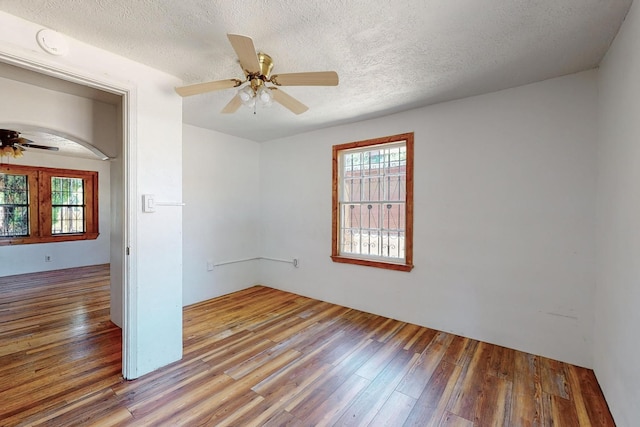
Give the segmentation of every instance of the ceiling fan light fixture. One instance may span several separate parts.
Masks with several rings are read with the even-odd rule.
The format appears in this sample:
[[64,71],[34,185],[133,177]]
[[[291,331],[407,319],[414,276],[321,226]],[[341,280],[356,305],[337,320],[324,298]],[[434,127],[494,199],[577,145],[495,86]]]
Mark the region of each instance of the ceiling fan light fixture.
[[257,96],[259,100],[262,105],[268,107],[272,105],[273,103],[273,98],[271,92],[271,91],[266,85],[262,85],[258,88],[257,92]]
[[0,146],[0,157],[9,157],[18,158],[23,156],[22,150],[21,149],[17,147],[7,146]]
[[238,91],[238,94],[243,104],[245,104],[245,105],[250,102],[255,96],[254,92],[250,85],[248,85]]
[[243,105],[249,108],[254,108],[256,101],[255,97],[255,93],[251,86],[247,85],[238,91],[238,95]]

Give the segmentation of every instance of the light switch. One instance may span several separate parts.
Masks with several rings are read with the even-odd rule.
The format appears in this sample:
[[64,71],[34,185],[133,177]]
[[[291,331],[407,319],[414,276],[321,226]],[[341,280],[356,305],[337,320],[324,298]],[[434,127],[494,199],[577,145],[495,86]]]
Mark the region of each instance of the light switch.
[[145,212],[150,213],[155,212],[155,196],[151,194],[143,194],[143,212]]

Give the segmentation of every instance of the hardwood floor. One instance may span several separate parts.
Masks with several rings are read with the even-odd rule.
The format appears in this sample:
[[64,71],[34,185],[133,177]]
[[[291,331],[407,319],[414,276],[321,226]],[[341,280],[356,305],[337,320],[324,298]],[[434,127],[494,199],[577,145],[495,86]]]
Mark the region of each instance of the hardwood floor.
[[120,374],[121,332],[109,319],[108,265],[61,271],[0,278],[0,424],[4,426],[23,425],[121,425],[296,426],[346,425],[381,426],[613,426],[613,421],[592,371],[544,358],[264,287],[256,287],[184,308],[184,359],[134,381],[123,381]]

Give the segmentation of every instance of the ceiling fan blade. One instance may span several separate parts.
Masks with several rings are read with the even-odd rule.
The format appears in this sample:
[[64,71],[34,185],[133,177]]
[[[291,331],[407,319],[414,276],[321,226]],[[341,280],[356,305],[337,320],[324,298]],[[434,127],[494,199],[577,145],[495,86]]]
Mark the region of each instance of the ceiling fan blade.
[[212,91],[227,89],[239,86],[242,82],[237,79],[228,79],[226,80],[221,80],[184,86],[175,88],[176,92],[181,96],[185,97],[204,93]]
[[220,113],[233,113],[237,111],[238,109],[242,104],[242,102],[239,95],[236,94],[230,101],[223,109]]
[[337,86],[339,81],[337,73],[334,71],[326,71],[322,72],[312,72],[294,73],[280,74],[271,76],[270,81],[274,84],[280,86]]
[[36,144],[26,143],[22,143],[21,146],[24,147],[39,149],[54,151],[59,151],[59,148],[57,147],[40,145]]
[[18,137],[16,141],[19,144],[30,144],[34,143],[33,141],[23,137]]
[[285,92],[276,88],[270,88],[272,91],[273,99],[297,115],[303,113],[308,110],[308,107]]
[[248,36],[233,34],[227,34],[229,40],[238,57],[241,66],[245,74],[253,74],[260,73],[260,67],[256,51],[252,39]]

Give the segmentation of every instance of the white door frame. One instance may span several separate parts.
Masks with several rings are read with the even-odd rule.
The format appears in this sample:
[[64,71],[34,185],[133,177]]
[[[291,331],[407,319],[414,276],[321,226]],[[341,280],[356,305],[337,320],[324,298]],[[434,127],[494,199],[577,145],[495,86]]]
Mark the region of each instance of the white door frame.
[[122,149],[123,161],[123,203],[124,207],[122,257],[123,261],[122,276],[123,295],[122,302],[123,323],[122,332],[122,374],[125,379],[137,378],[137,311],[136,273],[137,267],[135,253],[132,249],[136,247],[135,243],[136,231],[136,156],[136,88],[124,83],[108,80],[104,75],[89,75],[65,69],[61,66],[49,64],[33,58],[25,58],[20,55],[0,51],[0,61],[46,75],[122,96],[122,135],[123,145]]

